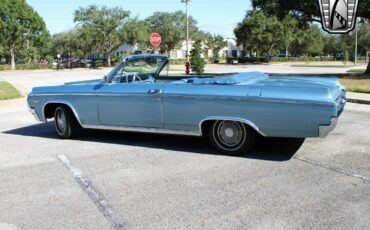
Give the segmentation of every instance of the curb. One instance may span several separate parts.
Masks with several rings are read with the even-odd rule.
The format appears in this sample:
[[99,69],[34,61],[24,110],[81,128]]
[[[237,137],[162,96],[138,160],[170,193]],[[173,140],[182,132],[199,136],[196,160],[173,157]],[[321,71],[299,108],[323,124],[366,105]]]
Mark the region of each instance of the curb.
[[358,99],[351,99],[347,98],[347,102],[352,103],[361,104],[370,105],[370,101]]

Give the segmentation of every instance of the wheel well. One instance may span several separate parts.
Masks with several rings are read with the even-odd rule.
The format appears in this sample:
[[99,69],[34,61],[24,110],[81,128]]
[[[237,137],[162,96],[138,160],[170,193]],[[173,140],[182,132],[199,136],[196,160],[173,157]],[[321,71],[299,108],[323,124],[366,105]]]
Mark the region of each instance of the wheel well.
[[[206,120],[201,123],[201,132],[202,136],[206,136],[208,135],[208,131],[211,126],[214,122],[222,120],[223,121],[235,121],[232,119],[213,119],[209,120]],[[262,136],[266,136],[262,133],[261,133],[257,127],[247,123],[248,122],[242,121],[237,120],[237,121],[242,123],[250,128]]]
[[47,104],[44,108],[44,113],[45,119],[49,119],[54,117],[55,113],[55,111],[58,107],[63,106],[70,110],[75,118],[75,115],[70,107],[70,106],[67,105],[63,103],[51,103]]
[[63,105],[65,104],[57,103],[51,103],[47,104],[44,108],[44,115],[45,119],[49,119],[54,117],[55,111],[57,108],[58,107]]
[[58,107],[63,106],[68,109],[69,109],[72,115],[73,115],[73,119],[75,120],[77,125],[81,127],[81,125],[75,114],[69,105],[62,103],[48,103],[44,108],[44,113],[45,119],[49,119],[54,117],[55,113],[55,111]]
[[201,123],[201,135],[207,137],[208,135],[208,130],[209,130],[211,126],[216,120],[207,120]]

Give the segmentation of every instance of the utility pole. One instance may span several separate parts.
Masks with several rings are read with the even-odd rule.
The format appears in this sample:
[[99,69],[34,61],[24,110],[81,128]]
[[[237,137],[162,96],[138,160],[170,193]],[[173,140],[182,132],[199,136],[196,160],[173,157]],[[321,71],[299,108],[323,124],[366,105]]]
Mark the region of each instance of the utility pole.
[[189,55],[189,18],[188,5],[190,1],[191,0],[181,0],[181,3],[185,3],[186,5],[186,65],[185,63],[186,69],[186,74],[189,74],[190,72],[190,65],[189,60],[190,62]]
[[355,27],[355,58],[354,65],[357,66],[358,54],[358,24],[356,18],[355,21],[356,19],[355,24],[356,22]]

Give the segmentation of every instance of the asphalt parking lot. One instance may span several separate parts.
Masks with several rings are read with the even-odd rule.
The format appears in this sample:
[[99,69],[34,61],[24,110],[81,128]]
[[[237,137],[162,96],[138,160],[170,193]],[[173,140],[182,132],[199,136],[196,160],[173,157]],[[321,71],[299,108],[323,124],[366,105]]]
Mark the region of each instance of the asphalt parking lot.
[[[191,137],[95,131],[85,131],[75,140],[62,140],[57,137],[52,123],[37,123],[28,111],[24,100],[0,104],[0,229],[109,229],[113,228],[132,229],[370,229],[370,106],[348,103],[336,129],[326,139],[310,139],[306,140],[259,138],[252,152],[243,156],[233,157],[217,154],[203,139]],[[41,75],[26,79],[19,72],[19,77],[13,77],[12,81],[24,88],[42,84],[44,80]],[[44,81],[49,84],[71,80],[72,72],[65,76],[57,75]],[[97,78],[102,73],[97,71],[90,75],[84,78]],[[1,74],[1,78],[12,78]]]

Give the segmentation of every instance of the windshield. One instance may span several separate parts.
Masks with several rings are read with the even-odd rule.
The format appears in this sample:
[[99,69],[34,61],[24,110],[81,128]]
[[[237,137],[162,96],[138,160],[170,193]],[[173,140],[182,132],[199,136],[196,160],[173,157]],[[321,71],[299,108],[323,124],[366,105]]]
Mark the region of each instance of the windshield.
[[149,74],[154,74],[158,72],[163,66],[167,60],[167,58],[160,56],[146,56],[148,57],[142,56],[144,57],[136,57],[128,58],[125,63],[123,70],[124,72],[128,73]]
[[155,82],[155,78],[158,73],[164,68],[168,61],[167,57],[158,55],[138,55],[134,56],[130,56],[125,59],[115,68],[112,71],[109,75],[109,82],[118,83],[151,82]]

